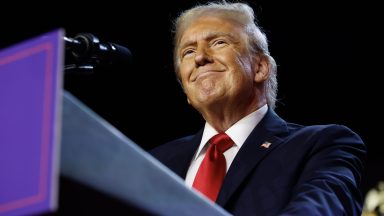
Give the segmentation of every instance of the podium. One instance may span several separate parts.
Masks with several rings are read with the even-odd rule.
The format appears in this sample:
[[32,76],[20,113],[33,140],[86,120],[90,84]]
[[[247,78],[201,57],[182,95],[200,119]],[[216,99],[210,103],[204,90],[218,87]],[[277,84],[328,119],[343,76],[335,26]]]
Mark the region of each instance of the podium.
[[63,99],[63,122],[61,156],[61,174],[119,199],[155,215],[229,215],[223,209],[186,187],[183,180],[135,144],[110,124],[104,120],[69,93],[65,91]]
[[[0,215],[19,215],[43,213],[49,211],[53,214],[61,204],[58,200],[59,174],[63,177],[79,184],[80,189],[83,186],[98,192],[102,196],[112,197],[128,208],[140,209],[141,213],[147,215],[229,215],[226,211],[203,196],[187,187],[183,180],[142,149],[118,130],[90,109],[69,92],[63,91],[61,83],[63,74],[62,59],[64,52],[62,43],[63,31],[57,30],[4,51],[0,52],[0,78],[8,79],[6,85],[0,85],[1,92],[6,92],[10,89],[16,93],[0,94],[0,100],[7,102],[8,106],[0,107],[0,120],[6,120],[0,122],[0,154],[1,158],[0,171]],[[65,191],[67,196],[77,197],[76,190]],[[11,121],[13,125],[26,125],[24,129],[9,127]],[[23,91],[18,90],[26,83],[32,87]],[[20,115],[28,115],[28,119],[19,118]],[[25,157],[30,161],[25,164]],[[29,151],[23,151],[26,146]],[[80,202],[87,203],[87,199]],[[21,160],[24,164],[18,165]],[[31,130],[37,133],[27,132]]]

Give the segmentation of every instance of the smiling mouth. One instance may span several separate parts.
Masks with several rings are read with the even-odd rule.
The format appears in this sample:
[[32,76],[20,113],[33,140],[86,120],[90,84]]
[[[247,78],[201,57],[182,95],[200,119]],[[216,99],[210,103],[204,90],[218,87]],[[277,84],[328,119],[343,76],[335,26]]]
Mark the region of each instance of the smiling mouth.
[[193,82],[204,77],[220,73],[224,72],[223,71],[215,70],[209,70],[207,71],[206,71],[198,73],[198,75],[192,80]]

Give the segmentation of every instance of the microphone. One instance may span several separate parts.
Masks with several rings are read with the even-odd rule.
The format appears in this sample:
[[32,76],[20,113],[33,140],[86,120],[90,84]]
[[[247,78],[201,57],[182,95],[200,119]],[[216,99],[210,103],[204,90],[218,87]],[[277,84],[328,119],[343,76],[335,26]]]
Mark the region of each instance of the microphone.
[[129,49],[123,46],[114,43],[108,42],[102,42],[96,37],[90,33],[79,33],[74,38],[64,37],[65,44],[66,50],[68,50],[77,61],[93,65],[104,64],[127,64],[131,63],[132,59],[132,55]]

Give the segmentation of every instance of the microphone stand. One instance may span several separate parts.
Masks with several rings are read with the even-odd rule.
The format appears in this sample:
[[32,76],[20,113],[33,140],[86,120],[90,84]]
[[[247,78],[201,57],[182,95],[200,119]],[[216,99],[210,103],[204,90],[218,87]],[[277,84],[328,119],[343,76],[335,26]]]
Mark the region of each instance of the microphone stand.
[[76,64],[66,64],[64,67],[64,73],[67,75],[74,74],[85,75],[89,75],[93,73],[94,71],[94,66],[90,64],[84,64],[78,63]]
[[68,64],[66,63],[64,67],[64,73],[67,75],[71,74],[82,75],[89,75],[94,73],[95,66],[98,62],[93,59],[89,52],[90,48],[86,42],[88,40],[92,41],[92,43],[99,44],[99,39],[92,34],[86,33],[82,34],[78,34],[75,38],[63,37],[65,44],[66,55],[66,59],[71,58],[77,63]]

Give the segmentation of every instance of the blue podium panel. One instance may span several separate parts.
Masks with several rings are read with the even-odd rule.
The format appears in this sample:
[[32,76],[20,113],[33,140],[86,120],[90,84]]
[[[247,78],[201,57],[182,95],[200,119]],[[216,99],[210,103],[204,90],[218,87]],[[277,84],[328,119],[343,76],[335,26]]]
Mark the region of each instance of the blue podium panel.
[[58,160],[60,121],[61,113],[60,113],[62,89],[62,69],[63,47],[62,40],[63,30],[57,30],[0,51],[0,215],[17,215],[34,214],[55,209],[57,204]]

